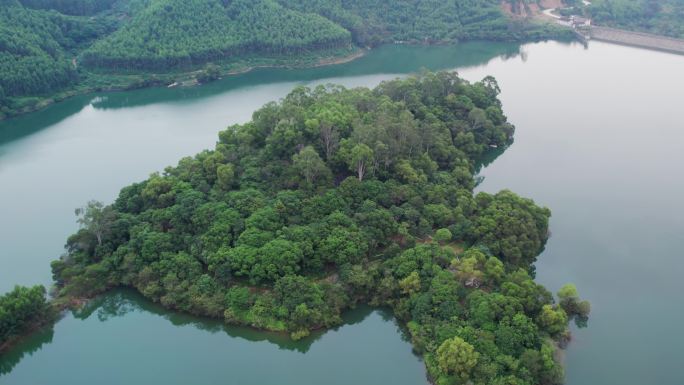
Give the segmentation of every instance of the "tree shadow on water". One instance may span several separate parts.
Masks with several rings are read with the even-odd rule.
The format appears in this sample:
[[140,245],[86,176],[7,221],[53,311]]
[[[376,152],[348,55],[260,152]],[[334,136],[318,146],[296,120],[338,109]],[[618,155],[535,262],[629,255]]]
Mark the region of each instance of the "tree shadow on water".
[[[152,302],[133,289],[117,289],[90,301],[80,309],[71,312],[76,319],[85,320],[95,315],[100,322],[106,322],[118,317],[122,317],[133,312],[141,312],[151,314],[163,318],[178,327],[190,327],[210,333],[223,333],[232,338],[237,338],[253,342],[268,342],[275,345],[280,349],[295,351],[302,353],[308,352],[313,344],[328,332],[338,330],[344,327],[361,323],[375,311],[386,321],[394,320],[392,313],[386,309],[378,309],[363,304],[342,314],[343,324],[333,328],[315,331],[305,338],[295,341],[286,333],[264,331],[245,326],[228,325],[220,320],[192,315],[169,310],[157,303]],[[407,337],[402,332],[402,340]]]
[[[133,289],[117,289],[89,301],[80,309],[71,311],[71,315],[76,319],[83,321],[96,317],[99,322],[111,322],[117,318],[124,317],[133,313],[145,313],[160,317],[177,327],[191,327],[208,333],[217,334],[225,333],[228,337],[254,342],[266,342],[276,345],[279,349],[298,352],[303,354],[308,352],[316,341],[322,338],[326,333],[338,331],[343,328],[360,324],[368,319],[372,315],[376,315],[384,322],[393,325],[403,341],[410,341],[408,333],[397,321],[390,309],[373,307],[368,305],[360,305],[345,312],[342,316],[343,323],[337,327],[312,332],[309,336],[297,341],[292,340],[287,333],[280,333],[263,331],[244,326],[227,325],[219,320],[191,315],[168,310],[162,306],[147,299]],[[11,372],[23,359],[31,356],[53,342],[54,333],[54,324],[38,331],[19,342],[16,346],[0,356],[0,377]]]
[[11,372],[18,363],[27,356],[31,356],[42,349],[44,345],[52,343],[54,335],[54,329],[52,325],[44,327],[27,337],[18,342],[16,345],[4,353],[0,354],[0,377]]

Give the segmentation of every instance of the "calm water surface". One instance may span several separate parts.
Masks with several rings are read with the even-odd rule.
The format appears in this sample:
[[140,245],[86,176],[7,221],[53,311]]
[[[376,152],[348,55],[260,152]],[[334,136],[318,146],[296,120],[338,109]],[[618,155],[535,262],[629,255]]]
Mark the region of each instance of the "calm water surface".
[[[232,123],[247,121],[256,107],[285,95],[296,84],[342,83],[348,86],[369,86],[422,68],[455,69],[471,81],[494,74],[501,85],[505,112],[517,127],[516,142],[481,174],[486,178],[479,189],[493,192],[507,187],[553,209],[552,237],[537,266],[538,280],[554,291],[567,282],[576,282],[582,295],[592,301],[593,310],[589,328],[575,331],[575,339],[565,355],[569,385],[683,385],[680,321],[684,316],[682,238],[684,227],[684,183],[680,178],[684,157],[684,87],[684,56],[591,42],[590,47],[546,42],[521,46],[477,42],[455,47],[385,47],[352,64],[298,71],[264,70],[191,89],[155,89],[75,98],[35,114],[0,124],[0,293],[17,284],[50,284],[49,261],[60,254],[66,236],[76,229],[72,209],[91,199],[112,201],[121,187],[214,144],[217,131]],[[296,344],[279,337],[165,312],[128,292],[117,292],[77,314],[70,314],[51,330],[33,337],[0,359],[0,384],[136,384],[157,383],[180,384],[425,384],[423,366],[387,313],[362,309],[349,314],[347,326]]]
[[342,327],[295,342],[286,336],[260,332],[245,328],[227,327],[220,322],[171,313],[128,290],[111,294],[78,313],[70,315],[56,325],[53,331],[46,331],[25,342],[21,348],[10,352],[0,365],[0,372],[9,372],[6,383],[11,384],[95,384],[110,385],[133,384],[201,385],[328,384],[334,385],[371,384],[427,385],[422,362],[411,352],[411,347],[389,312],[362,307],[348,313],[344,317],[346,324]]

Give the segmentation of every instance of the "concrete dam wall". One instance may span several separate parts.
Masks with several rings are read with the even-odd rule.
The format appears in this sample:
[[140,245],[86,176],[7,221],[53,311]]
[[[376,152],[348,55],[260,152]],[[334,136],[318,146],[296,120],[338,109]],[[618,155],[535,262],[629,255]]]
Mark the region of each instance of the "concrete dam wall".
[[590,34],[592,39],[621,44],[648,48],[684,54],[684,40],[655,35],[644,33],[627,31],[605,27],[592,26]]

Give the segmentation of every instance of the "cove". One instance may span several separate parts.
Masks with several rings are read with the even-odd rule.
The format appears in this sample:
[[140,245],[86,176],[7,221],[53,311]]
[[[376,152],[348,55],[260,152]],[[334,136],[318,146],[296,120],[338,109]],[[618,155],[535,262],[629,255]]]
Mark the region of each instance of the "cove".
[[[111,202],[119,188],[214,144],[217,132],[228,124],[246,121],[255,108],[285,95],[295,84],[342,83],[349,86],[368,85],[425,67],[433,69],[453,68],[472,81],[492,74],[498,79],[505,113],[517,127],[515,143],[480,173],[485,178],[479,189],[492,192],[506,187],[552,209],[551,237],[537,265],[537,280],[554,292],[566,282],[574,282],[593,307],[588,329],[574,330],[574,339],[565,355],[567,385],[642,384],[677,385],[684,383],[681,365],[684,337],[679,330],[684,311],[679,293],[684,291],[682,247],[684,181],[680,178],[684,155],[684,134],[681,111],[684,98],[684,56],[593,42],[587,47],[551,42],[519,46],[482,43],[452,47],[387,47],[346,65],[305,70],[263,70],[193,89],[155,89],[75,98],[40,112],[0,124],[0,290],[6,291],[14,284],[50,284],[49,261],[59,255],[66,236],[76,229],[73,209],[92,198]],[[47,383],[81,384],[104,381],[127,370],[139,373],[143,359],[153,378],[130,377],[128,383],[173,383],[183,373],[212,373],[202,383],[228,383],[246,373],[237,369],[223,372],[222,368],[245,353],[231,346],[269,345],[269,353],[252,359],[273,362],[294,352],[302,359],[330,353],[317,350],[335,330],[312,342],[306,354],[282,348],[269,340],[253,341],[214,331],[200,321],[178,325],[144,307],[101,323],[96,312],[84,321],[70,315],[56,325],[53,336],[39,335],[0,358],[0,366],[13,368],[0,377],[0,384]],[[392,373],[375,372],[372,363],[386,355],[397,363],[388,370],[402,373],[410,356],[414,364],[410,379],[424,380],[421,363],[410,355],[410,345],[399,345],[402,336],[391,322],[373,330],[374,313],[348,328],[366,328],[377,333],[391,331],[391,350],[365,343],[363,334],[353,341],[349,356],[333,356],[340,360],[353,360],[357,354],[373,353],[373,362],[366,362],[364,379],[346,377],[347,383],[372,384],[390,382]],[[73,360],[78,349],[97,358],[76,367]],[[63,378],[67,371],[85,371],[84,379]],[[315,379],[303,369],[296,383]],[[131,355],[139,360],[116,361]]]
[[[392,383],[402,385],[427,384],[422,361],[412,354],[411,348],[389,312],[360,306],[344,315],[345,325],[323,333],[318,333],[296,342],[283,335],[260,332],[248,328],[228,327],[219,322],[170,312],[129,290],[119,290],[95,300],[80,311],[69,314],[53,328],[35,335],[7,354],[0,363],[0,373],[7,375],[2,380],[12,384],[150,384],[154,383],[175,384],[332,384],[336,385]],[[36,354],[23,361],[22,356]]]

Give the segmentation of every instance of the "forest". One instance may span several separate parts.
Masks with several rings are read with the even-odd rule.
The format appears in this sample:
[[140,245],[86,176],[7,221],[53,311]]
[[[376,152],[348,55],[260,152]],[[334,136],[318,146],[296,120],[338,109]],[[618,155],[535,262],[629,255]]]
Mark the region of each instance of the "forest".
[[17,286],[12,291],[0,296],[0,353],[15,339],[25,334],[47,322],[52,320],[54,315],[54,310],[48,302],[46,298],[46,289],[42,286],[37,286],[29,288]]
[[368,46],[391,42],[456,42],[466,40],[518,40],[543,38],[557,34],[544,25],[535,23],[516,21],[507,17],[501,9],[501,1],[493,0],[400,0],[391,2],[380,0],[277,0],[283,4],[303,11],[312,10],[338,23],[351,31],[357,44]]
[[350,33],[341,27],[318,15],[301,13],[287,9],[270,0],[238,0],[223,2],[216,0],[165,0],[154,2],[137,14],[117,32],[98,42],[84,52],[82,58],[83,64],[90,67],[119,68],[151,70],[163,70],[171,68],[188,68],[214,60],[220,60],[251,53],[288,55],[302,52],[347,47],[351,45]]
[[252,121],[223,130],[214,150],[207,150],[123,189],[111,205],[93,201],[76,210],[80,230],[68,238],[65,255],[51,264],[59,301],[71,298],[89,298],[117,287],[131,287],[167,308],[267,330],[286,332],[296,340],[316,330],[341,324],[341,312],[362,303],[390,307],[407,330],[415,350],[423,356],[432,382],[439,384],[559,384],[564,374],[554,352],[569,339],[568,323],[572,318],[581,326],[590,311],[589,303],[581,300],[574,285],[565,285],[555,296],[534,281],[534,262],[547,241],[550,211],[509,191],[474,194],[477,160],[512,143],[514,128],[502,112],[497,81],[492,76],[472,84],[449,72],[428,73],[383,83],[374,89],[348,89],[338,86],[298,87],[281,101],[269,103],[254,113]]
[[498,0],[403,0],[390,2],[374,0],[116,0],[0,0],[0,119],[34,109],[42,103],[65,98],[76,93],[146,86],[163,82],[158,75],[166,73],[167,84],[174,83],[173,74],[193,74],[208,64],[217,66],[221,73],[229,73],[236,62],[248,67],[253,61],[263,65],[264,60],[273,65],[297,65],[316,64],[316,58],[347,56],[361,48],[371,48],[380,44],[401,42],[427,44],[480,39],[516,41],[570,36],[570,32],[548,24],[510,18],[501,9]]
[[587,15],[592,18],[595,23],[612,27],[632,30],[679,38],[684,38],[684,0],[597,0],[583,10]]
[[107,27],[91,20],[67,16],[54,12],[36,11],[25,9],[15,0],[3,0],[4,4],[0,8],[0,102],[4,97],[39,94],[54,91],[65,87],[77,81],[78,74],[72,63],[71,52],[86,45],[91,41],[105,33]]
[[[53,10],[66,15],[80,16],[93,15],[110,9],[120,0],[20,0],[21,4],[27,8],[41,10]],[[136,0],[139,1],[147,1],[145,0]]]

